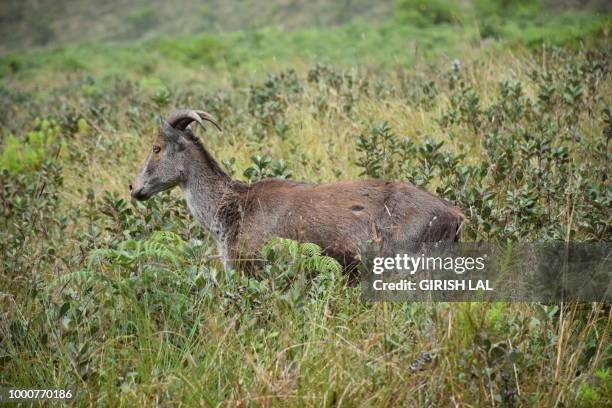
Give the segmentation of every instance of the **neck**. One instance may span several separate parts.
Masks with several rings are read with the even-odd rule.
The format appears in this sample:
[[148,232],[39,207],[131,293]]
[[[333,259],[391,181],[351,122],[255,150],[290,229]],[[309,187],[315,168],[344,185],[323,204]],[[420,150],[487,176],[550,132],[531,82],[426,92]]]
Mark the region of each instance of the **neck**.
[[229,175],[225,173],[214,159],[202,146],[200,150],[195,148],[186,170],[184,181],[181,185],[189,209],[198,222],[207,229],[216,240],[223,239],[229,227],[228,220],[224,219],[224,208],[230,203],[234,196],[233,191],[233,182]]

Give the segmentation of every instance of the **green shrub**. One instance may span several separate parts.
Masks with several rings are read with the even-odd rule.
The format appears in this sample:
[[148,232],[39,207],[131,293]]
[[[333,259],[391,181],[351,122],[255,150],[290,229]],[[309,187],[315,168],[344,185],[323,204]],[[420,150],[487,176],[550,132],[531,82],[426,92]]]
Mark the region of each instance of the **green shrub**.
[[504,18],[517,17],[522,18],[535,16],[542,8],[541,0],[474,0],[474,9],[477,16],[481,19],[488,18],[495,16]]
[[22,173],[10,173],[5,169],[0,170],[0,254],[0,280],[9,288],[13,282],[9,278],[16,277],[16,283],[33,277],[45,269],[46,262],[53,262],[65,241],[64,231],[67,226],[68,220],[65,213],[60,210],[60,191],[63,185],[62,169],[55,161],[43,161],[39,169]]
[[54,121],[44,120],[37,120],[35,124],[35,129],[27,133],[24,139],[18,137],[10,134],[6,139],[0,155],[0,170],[5,169],[12,173],[19,173],[25,171],[38,169],[46,159],[50,159],[59,152],[59,127]]
[[24,60],[22,56],[18,54],[11,53],[0,56],[0,78],[15,74],[22,70],[24,67]]
[[224,61],[234,62],[232,50],[226,39],[217,35],[207,34],[203,34],[193,38],[187,39],[183,38],[172,40],[162,40],[157,47],[162,54],[178,62],[193,64],[206,64],[214,67],[220,64]]
[[268,155],[260,156],[259,154],[251,157],[253,164],[244,170],[243,174],[249,182],[253,182],[262,180],[266,178],[276,178],[289,179],[292,175],[288,169],[286,164],[282,159],[280,160],[273,161],[272,157]]
[[596,407],[612,406],[612,376],[610,368],[602,368],[595,373],[595,378],[593,384],[584,383],[580,388],[578,399],[579,403],[579,407],[587,408]]
[[541,2],[538,0],[475,0],[473,5],[474,9],[474,13],[479,26],[480,34],[482,38],[502,38],[507,24],[511,22],[519,25],[524,26],[536,17],[541,10]]
[[450,0],[400,0],[396,6],[395,15],[395,19],[401,23],[414,25],[420,27],[424,27],[432,25],[445,24],[453,24],[461,21],[463,17],[463,12],[457,2]]

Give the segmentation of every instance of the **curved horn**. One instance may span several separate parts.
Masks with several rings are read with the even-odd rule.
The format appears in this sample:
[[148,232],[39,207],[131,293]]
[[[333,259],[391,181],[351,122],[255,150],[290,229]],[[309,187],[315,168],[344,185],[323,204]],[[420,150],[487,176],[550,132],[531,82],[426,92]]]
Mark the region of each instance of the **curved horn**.
[[199,110],[181,109],[175,111],[168,117],[167,121],[170,125],[176,129],[180,130],[184,130],[188,125],[195,121],[204,127],[204,121],[210,121],[219,131],[223,130],[211,115],[206,112]]

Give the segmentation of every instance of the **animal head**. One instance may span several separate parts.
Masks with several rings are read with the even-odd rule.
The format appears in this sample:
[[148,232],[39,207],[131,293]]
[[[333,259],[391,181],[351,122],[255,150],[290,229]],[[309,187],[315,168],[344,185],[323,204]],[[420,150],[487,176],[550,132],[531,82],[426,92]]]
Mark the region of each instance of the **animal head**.
[[165,120],[161,122],[158,134],[144,163],[138,174],[129,185],[131,195],[138,200],[145,200],[162,191],[172,188],[185,181],[186,167],[192,157],[194,146],[198,143],[196,137],[188,126],[195,121],[204,127],[204,121],[209,121],[221,131],[220,127],[208,113],[201,111],[182,109],[174,112]]

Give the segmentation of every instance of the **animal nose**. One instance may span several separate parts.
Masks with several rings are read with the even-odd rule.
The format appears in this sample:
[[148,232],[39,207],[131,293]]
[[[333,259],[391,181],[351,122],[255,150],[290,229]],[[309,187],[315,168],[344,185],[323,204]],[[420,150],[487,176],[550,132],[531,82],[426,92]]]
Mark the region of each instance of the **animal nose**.
[[147,198],[145,193],[144,192],[144,186],[140,178],[136,177],[136,178],[132,180],[129,184],[129,188],[131,196],[139,200],[142,200]]

